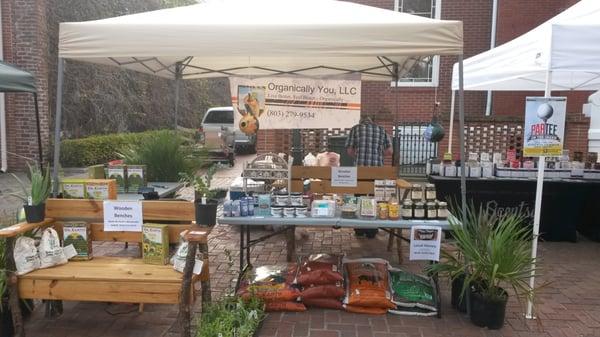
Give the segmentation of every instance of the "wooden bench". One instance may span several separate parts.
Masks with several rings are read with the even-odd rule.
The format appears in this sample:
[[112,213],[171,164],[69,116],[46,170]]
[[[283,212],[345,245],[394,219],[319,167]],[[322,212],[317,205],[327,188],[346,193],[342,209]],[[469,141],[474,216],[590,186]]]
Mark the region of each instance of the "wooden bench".
[[[179,243],[181,231],[189,230],[186,237],[190,243],[186,266],[183,274],[174,270],[172,265],[152,265],[143,263],[141,256],[131,257],[94,256],[90,261],[70,261],[66,264],[45,269],[40,269],[18,277],[9,271],[9,301],[15,325],[16,336],[25,336],[19,305],[19,299],[119,302],[140,303],[140,310],[144,303],[179,304],[179,321],[182,326],[182,336],[188,337],[190,332],[190,308],[195,299],[194,284],[200,281],[202,289],[202,304],[210,302],[210,287],[207,238],[210,228],[196,226],[192,223],[196,217],[193,203],[182,201],[142,201],[143,218],[145,222],[162,223],[168,224],[170,244]],[[139,243],[142,239],[141,232],[105,232],[103,224],[103,202],[91,200],[59,199],[48,199],[46,205],[46,220],[40,223],[23,223],[0,229],[0,238],[7,238],[6,262],[8,269],[14,271],[13,247],[17,236],[32,230],[52,226],[62,236],[62,224],[66,221],[85,221],[91,224],[92,241],[124,242]],[[197,276],[192,273],[194,257],[198,248],[203,255],[204,263],[201,275]],[[63,312],[60,303],[53,302],[49,309],[47,305],[46,315],[50,317]]]

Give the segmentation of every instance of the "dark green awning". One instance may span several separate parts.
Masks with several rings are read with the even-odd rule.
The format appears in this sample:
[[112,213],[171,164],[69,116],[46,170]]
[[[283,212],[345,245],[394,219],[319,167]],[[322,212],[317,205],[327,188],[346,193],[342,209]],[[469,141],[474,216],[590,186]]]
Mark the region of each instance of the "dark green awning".
[[35,85],[35,80],[32,74],[0,61],[0,92],[29,92],[34,93],[37,91]]

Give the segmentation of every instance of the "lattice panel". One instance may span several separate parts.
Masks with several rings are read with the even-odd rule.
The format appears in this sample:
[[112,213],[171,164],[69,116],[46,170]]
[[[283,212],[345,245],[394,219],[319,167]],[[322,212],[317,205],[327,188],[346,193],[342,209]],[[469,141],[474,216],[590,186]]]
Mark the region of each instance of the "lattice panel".
[[470,123],[465,126],[464,132],[465,136],[466,152],[483,153],[489,153],[491,157],[494,152],[498,152],[505,155],[507,150],[511,148],[515,148],[517,153],[517,159],[522,158],[523,137],[523,129],[522,125],[514,123],[491,124],[489,123]]

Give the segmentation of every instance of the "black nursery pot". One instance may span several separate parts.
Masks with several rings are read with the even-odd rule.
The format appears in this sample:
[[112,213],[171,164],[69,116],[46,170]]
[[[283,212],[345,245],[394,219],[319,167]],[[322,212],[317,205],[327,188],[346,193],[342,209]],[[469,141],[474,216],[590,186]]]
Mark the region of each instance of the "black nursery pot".
[[209,199],[206,204],[202,204],[198,198],[195,203],[195,212],[196,224],[208,226],[212,226],[216,225],[216,217],[217,211],[218,201],[214,199]]
[[503,289],[503,299],[492,301],[484,298],[481,293],[475,291],[471,293],[471,320],[476,326],[483,327],[487,327],[490,329],[500,329],[504,324],[505,314],[508,295]]
[[[14,328],[12,318],[12,312],[8,304],[8,297],[3,297],[1,303],[2,307],[0,311],[0,336],[10,337],[14,335]],[[27,319],[31,315],[34,305],[33,300],[20,300],[20,307],[23,319]]]
[[462,294],[465,279],[465,275],[461,274],[452,280],[451,287],[451,303],[452,307],[459,311],[464,313],[467,312],[467,307],[466,303],[467,299],[466,293],[463,297]]
[[41,222],[44,220],[45,216],[45,203],[42,203],[42,204],[30,206],[31,205],[24,205],[25,214],[26,220],[29,223],[36,223]]

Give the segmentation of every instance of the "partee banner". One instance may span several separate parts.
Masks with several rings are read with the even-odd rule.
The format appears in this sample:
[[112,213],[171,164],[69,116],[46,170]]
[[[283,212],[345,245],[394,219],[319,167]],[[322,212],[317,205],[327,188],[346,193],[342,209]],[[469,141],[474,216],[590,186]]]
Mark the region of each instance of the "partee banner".
[[350,128],[359,122],[361,107],[361,83],[359,74],[342,78],[330,79],[318,79],[302,77],[269,77],[252,79],[236,77],[229,78],[236,125],[246,134],[254,134],[259,129],[301,129],[324,128]]
[[525,132],[523,152],[523,157],[554,156],[561,156],[563,148],[565,126],[566,108],[566,97],[553,97],[549,98],[539,97],[527,97],[525,111]]

